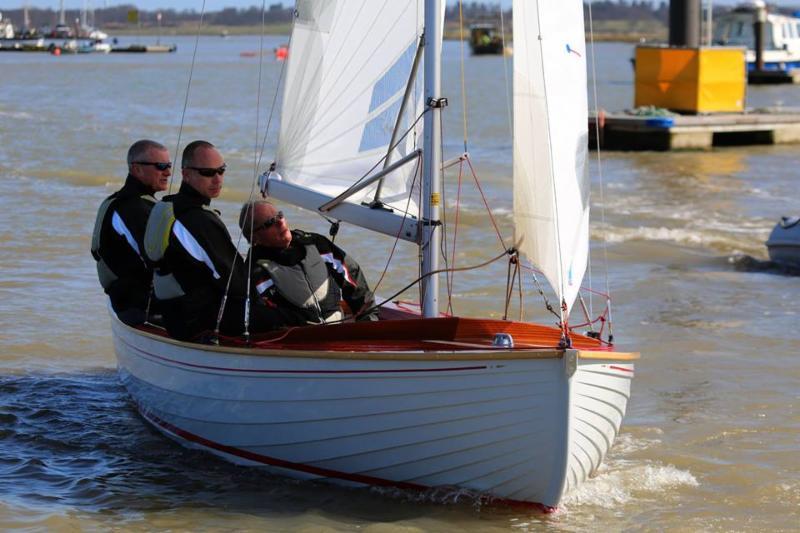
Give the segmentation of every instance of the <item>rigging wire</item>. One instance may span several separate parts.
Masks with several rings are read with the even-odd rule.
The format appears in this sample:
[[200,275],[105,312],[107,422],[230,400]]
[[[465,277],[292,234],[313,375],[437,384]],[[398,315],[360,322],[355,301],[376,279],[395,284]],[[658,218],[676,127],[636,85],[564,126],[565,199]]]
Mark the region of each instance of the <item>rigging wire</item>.
[[[445,169],[442,167],[439,174],[440,182],[441,203],[442,207],[440,211],[442,217],[441,222],[442,224],[440,230],[442,233],[442,237],[440,241],[440,254],[443,260],[446,269],[448,268],[447,237],[447,220],[445,176]],[[446,284],[448,304],[448,308],[451,308],[452,304],[451,292],[453,279],[449,270],[446,274]],[[439,127],[442,134],[440,137],[440,154],[444,154],[444,126],[442,117],[442,113],[439,113]]]
[[[361,182],[369,177],[375,169],[381,166],[390,153],[398,147],[412,131],[416,134],[415,130],[418,123],[430,109],[426,107],[418,116],[410,126],[403,133],[392,147],[371,167],[347,189],[340,194],[345,195],[351,190],[357,187]],[[418,205],[421,205],[421,197],[420,202]],[[420,160],[424,155],[419,158]]]
[[467,99],[465,79],[464,41],[463,1],[464,0],[459,0],[459,20],[460,42],[460,78],[462,98],[462,111],[463,133],[463,144],[464,152],[468,153],[468,137],[467,114]]
[[[550,181],[552,185],[553,217],[556,240],[556,250],[559,278],[559,289],[561,317],[562,340],[569,345],[569,332],[566,300],[563,298],[565,294],[563,264],[563,252],[559,227],[558,195],[554,182],[553,170],[554,166],[552,144],[552,132],[550,121],[546,119],[545,126],[547,133],[546,138],[549,148]],[[545,54],[544,45],[544,37],[542,33],[542,26],[540,6],[540,2],[536,0],[535,6],[537,19],[537,34],[539,46],[539,53],[542,58]],[[549,103],[547,76],[543,60],[541,64],[542,87],[545,105]]]
[[[248,242],[252,243],[254,235],[254,207],[252,200],[255,193],[255,187],[258,177],[258,169],[260,161],[258,136],[260,131],[261,92],[262,88],[264,45],[266,0],[262,0],[261,13],[261,31],[259,45],[259,65],[257,81],[255,130],[253,160],[253,176],[244,220],[248,221],[249,214]],[[247,275],[244,305],[244,337],[249,340],[249,330],[251,299],[250,294],[252,283],[251,275]],[[252,265],[253,259],[252,254],[248,250],[247,259],[247,273],[252,272]],[[245,228],[241,227],[237,241],[238,250]],[[268,133],[265,131],[265,140]]]
[[[613,343],[613,332],[611,308],[611,294],[608,267],[608,245],[605,204],[605,191],[600,142],[600,133],[599,129],[602,111],[599,107],[597,87],[596,55],[593,28],[592,0],[588,0],[588,14],[590,43],[592,50],[591,59],[592,77],[593,81],[592,85],[595,108],[595,131],[596,153],[598,173],[600,200],[601,224],[603,233],[602,246],[604,262],[605,280],[606,308],[608,316],[608,341]],[[593,316],[592,301],[590,296],[590,316]]]
[[[346,322],[357,316],[371,313],[390,303],[396,298],[412,287],[426,277],[443,273],[447,270],[458,271],[465,271],[483,268],[501,259],[506,255],[513,252],[511,250],[507,250],[497,256],[478,264],[470,266],[464,267],[445,269],[438,269],[420,276],[381,302],[360,311],[351,318],[345,318],[334,321],[326,322],[326,325],[331,325]],[[286,328],[281,336],[273,339],[267,339],[259,341],[259,345],[273,343],[283,339],[300,326]],[[223,338],[230,339],[230,337],[224,337]]]
[[[454,268],[456,264],[456,253],[458,232],[460,213],[460,208],[461,194],[463,182],[463,175],[464,165],[462,161],[459,165],[459,169],[457,193],[455,208],[455,217],[453,233],[453,237],[452,258],[450,264]],[[452,292],[453,290],[451,281],[450,287],[448,287],[448,313],[453,314],[451,298]],[[452,276],[448,279],[452,280]]]
[[[256,116],[254,152],[254,176],[252,181],[248,200],[250,220],[249,236],[252,240],[254,220],[252,202],[255,195],[255,188],[258,176],[258,167],[260,166],[268,137],[285,68],[285,62],[282,64],[271,106],[263,141],[259,152],[258,138],[259,132],[262,82],[263,78],[264,37],[266,25],[265,20],[266,0],[262,0],[262,31],[260,36],[259,67],[256,96]],[[219,331],[237,258],[241,259],[238,249],[240,248],[245,229],[240,227],[236,243],[236,251],[234,256],[217,318],[215,329],[215,337],[219,337]],[[249,326],[251,303],[251,280],[249,275],[252,265],[252,254],[248,253],[246,266],[248,272],[244,306],[244,324],[245,328],[244,335],[249,343]]]
[[500,7],[501,35],[503,50],[503,68],[505,85],[506,103],[509,132],[509,136],[513,147],[513,130],[512,105],[513,95],[511,85],[509,81],[508,70],[509,56],[505,54],[506,46],[506,39],[504,21],[504,13],[501,5]]
[[465,154],[464,158],[469,167],[485,207],[486,207],[490,220],[500,241],[503,248],[507,249],[506,243],[501,234],[499,227],[490,207],[483,190],[478,179],[476,171],[472,165],[471,160],[468,154]]
[[[283,82],[286,69],[286,65],[291,59],[287,59],[282,62],[278,78],[276,82],[276,89],[274,93],[267,122],[264,133],[264,137],[262,142],[256,167],[260,167],[263,160],[263,156],[275,112],[278,97],[280,93],[281,85]],[[287,48],[291,51],[292,38],[294,31],[294,26],[295,22],[293,20],[292,27],[287,44]],[[260,55],[263,59],[263,48]],[[257,180],[257,175],[254,178],[254,184]],[[265,32],[265,23],[262,32]],[[263,33],[262,35],[262,44],[263,42]],[[264,4],[267,2],[264,0]],[[262,9],[266,9],[264,6]],[[258,174],[257,169],[256,174]]]
[[[206,2],[203,0],[201,8],[200,18],[198,23],[189,74],[179,128],[175,151],[173,168],[177,170],[178,155],[180,147],[180,143],[188,105],[191,85],[192,85],[193,76],[200,36],[200,28],[202,27],[204,19]],[[168,194],[171,194],[173,180],[175,174],[174,171],[170,177],[168,190]]]
[[483,268],[501,259],[506,255],[512,253],[510,250],[504,250],[502,253],[495,257],[475,265],[464,267],[434,270],[422,275],[392,295],[387,298],[382,302],[360,312],[360,314],[367,314],[384,306],[419,282],[426,277],[443,273],[447,270],[454,272],[461,272]]
[[[190,67],[189,77],[186,90],[176,146],[175,155],[175,163],[177,163],[179,148],[188,105],[194,70],[196,63],[197,52],[199,47],[200,29],[203,24],[205,12],[205,0],[203,0],[201,8],[201,13],[196,32],[194,45]],[[228,278],[225,291],[221,300],[214,332],[214,338],[218,339],[221,322],[226,304],[233,271],[237,257],[241,258],[237,252],[233,258],[231,271]],[[168,193],[171,193],[174,172],[170,178]],[[176,168],[177,164],[172,166]]]
[[385,266],[381,275],[372,292],[376,293],[384,278],[387,272],[397,246],[400,240],[400,235],[402,231],[403,225],[408,216],[408,210],[413,194],[414,187],[421,172],[422,167],[421,162],[422,162],[421,158],[418,158],[413,176],[412,185],[410,188],[408,197],[402,220],[397,233],[391,250]]
[[523,290],[521,273],[522,269],[521,266],[518,251],[514,258],[516,265],[517,278],[517,282],[519,301],[519,315],[518,319],[520,322],[523,321],[524,308],[523,305]]

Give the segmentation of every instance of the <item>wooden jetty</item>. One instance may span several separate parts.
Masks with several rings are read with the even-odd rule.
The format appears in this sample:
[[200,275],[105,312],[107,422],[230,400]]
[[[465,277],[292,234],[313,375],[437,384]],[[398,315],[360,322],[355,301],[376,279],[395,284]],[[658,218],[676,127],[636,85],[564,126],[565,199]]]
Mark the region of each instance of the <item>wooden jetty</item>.
[[795,69],[771,70],[750,70],[748,73],[748,83],[754,85],[779,84],[800,84],[800,69],[794,68]]
[[134,45],[130,45],[126,47],[111,47],[111,53],[169,53],[177,51],[177,45]]
[[595,115],[589,118],[590,148],[596,148],[598,131],[601,148],[611,150],[654,150],[658,151],[677,150],[708,150],[716,146],[727,146],[767,144],[800,143],[800,110],[787,111],[777,110],[761,110],[742,113],[725,113],[702,115],[643,116],[620,113],[601,113],[599,122]]
[[[53,53],[56,48],[62,51],[68,52],[71,50],[62,42],[49,42],[45,44],[34,42],[22,42],[4,43],[0,42],[0,52],[4,51],[11,52],[40,52]],[[173,44],[169,45],[150,45],[135,44],[122,47],[117,46],[111,47],[109,51],[115,53],[171,53],[177,51],[177,45]],[[89,50],[79,50],[82,51],[91,51]]]

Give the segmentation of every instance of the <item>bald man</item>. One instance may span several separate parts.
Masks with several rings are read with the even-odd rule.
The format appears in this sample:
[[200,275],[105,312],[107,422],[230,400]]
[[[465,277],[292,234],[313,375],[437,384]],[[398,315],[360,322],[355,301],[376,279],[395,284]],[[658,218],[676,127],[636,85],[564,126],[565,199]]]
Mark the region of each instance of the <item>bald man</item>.
[[286,216],[267,201],[256,201],[244,204],[240,213],[239,224],[251,244],[252,276],[257,292],[268,306],[290,313],[294,320],[312,324],[321,324],[341,321],[344,317],[339,303],[344,300],[357,320],[377,320],[377,311],[369,309],[374,305],[374,297],[358,264],[342,250],[325,237],[319,234],[290,229]]

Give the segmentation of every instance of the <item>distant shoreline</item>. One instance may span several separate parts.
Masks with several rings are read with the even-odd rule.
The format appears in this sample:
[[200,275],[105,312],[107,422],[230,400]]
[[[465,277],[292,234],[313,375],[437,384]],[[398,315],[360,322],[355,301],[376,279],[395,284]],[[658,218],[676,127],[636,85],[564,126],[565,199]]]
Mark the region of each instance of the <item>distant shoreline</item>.
[[[136,35],[169,37],[174,36],[193,36],[198,34],[197,25],[186,25],[165,27],[159,28],[151,26],[144,26],[140,27],[130,26],[123,27],[107,26],[102,29],[112,37]],[[601,42],[665,42],[667,38],[667,31],[595,31],[594,36],[594,41]],[[229,26],[217,25],[206,25],[199,28],[199,35],[207,36],[262,35],[262,26],[258,25]],[[263,27],[263,34],[273,36],[280,35],[288,37],[291,30],[291,24],[271,24]],[[462,32],[457,28],[446,28],[444,35],[444,40],[459,40]],[[468,33],[465,29],[464,38],[468,40]],[[510,35],[508,40],[512,42],[514,37]],[[587,42],[589,37],[587,32]]]

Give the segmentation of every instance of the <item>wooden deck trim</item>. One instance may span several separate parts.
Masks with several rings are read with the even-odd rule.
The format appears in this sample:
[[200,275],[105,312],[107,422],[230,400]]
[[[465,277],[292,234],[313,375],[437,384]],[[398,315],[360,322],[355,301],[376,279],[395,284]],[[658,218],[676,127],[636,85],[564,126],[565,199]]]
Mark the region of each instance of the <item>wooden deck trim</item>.
[[210,345],[181,341],[128,326],[120,322],[120,325],[148,338],[190,350],[200,350],[217,354],[243,355],[261,357],[292,358],[311,358],[353,360],[436,361],[480,361],[562,358],[564,352],[556,349],[540,349],[510,350],[485,347],[480,351],[446,351],[444,346],[438,350],[384,351],[378,353],[363,351],[327,351],[279,348],[273,349]]
[[607,360],[630,361],[639,360],[642,355],[638,352],[608,352],[584,350],[578,350],[578,357],[582,359],[601,360]]

